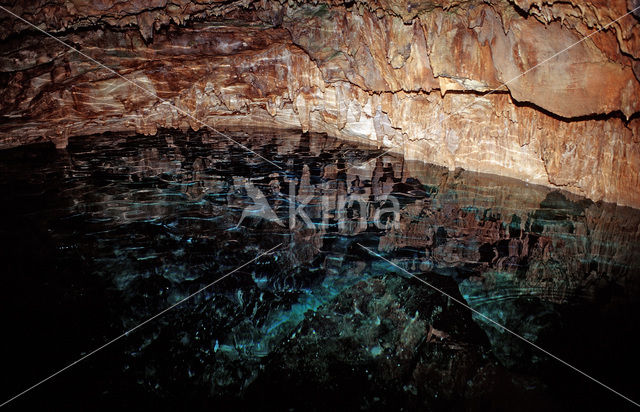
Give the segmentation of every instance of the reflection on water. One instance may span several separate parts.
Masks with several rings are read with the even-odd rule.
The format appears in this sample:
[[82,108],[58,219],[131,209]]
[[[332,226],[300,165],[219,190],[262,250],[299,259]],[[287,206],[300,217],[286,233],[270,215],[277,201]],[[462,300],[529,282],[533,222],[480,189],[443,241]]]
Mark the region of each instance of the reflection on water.
[[[145,405],[177,405],[187,397],[195,408],[263,399],[278,407],[328,408],[339,399],[343,407],[375,409],[426,407],[437,409],[565,407],[587,386],[592,394],[582,397],[585,407],[621,401],[516,339],[506,335],[430,289],[402,276],[392,266],[367,254],[357,243],[375,249],[398,265],[465,299],[472,307],[633,396],[640,388],[616,369],[640,366],[630,338],[638,322],[640,213],[631,209],[596,203],[564,193],[512,180],[403,160],[370,147],[356,146],[322,135],[257,131],[233,136],[282,168],[280,169],[228,142],[200,133],[162,133],[154,137],[108,135],[74,140],[66,153],[32,148],[1,153],[2,225],[3,320],[14,337],[2,343],[8,370],[2,392],[5,398],[211,282],[281,242],[283,246],[157,320],[19,402],[44,405],[41,396],[74,408],[96,399],[111,407],[135,400]],[[71,386],[88,395],[69,396]]]

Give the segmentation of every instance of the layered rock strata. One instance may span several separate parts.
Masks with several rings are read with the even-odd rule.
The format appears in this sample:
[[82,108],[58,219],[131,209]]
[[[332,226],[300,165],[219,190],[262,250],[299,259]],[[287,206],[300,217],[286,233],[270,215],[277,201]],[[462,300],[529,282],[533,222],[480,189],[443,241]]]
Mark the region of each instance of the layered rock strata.
[[640,5],[633,1],[571,3],[526,1],[411,2],[399,0],[342,2],[214,1],[95,2],[57,1],[2,5],[96,60],[92,61],[2,11],[0,74],[0,148],[47,140],[65,148],[69,137],[109,131],[154,134],[160,128],[191,129],[263,126],[321,132],[348,139],[365,139],[411,159],[518,178],[529,182],[559,187],[591,198],[640,208],[640,81],[640,28],[637,11],[623,16]]

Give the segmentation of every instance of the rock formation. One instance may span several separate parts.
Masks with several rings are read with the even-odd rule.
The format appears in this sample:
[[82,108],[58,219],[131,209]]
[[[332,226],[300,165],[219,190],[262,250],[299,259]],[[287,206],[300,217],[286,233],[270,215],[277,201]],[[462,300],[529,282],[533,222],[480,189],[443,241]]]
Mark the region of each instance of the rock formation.
[[396,0],[303,2],[270,0],[252,1],[189,0],[115,1],[58,0],[25,2],[4,0],[0,5],[80,51],[82,55],[0,9],[0,117],[0,148],[50,140],[62,149],[70,138],[109,131],[152,134],[160,128],[191,129],[263,126],[321,132],[348,139],[365,139],[411,159],[513,177],[533,183],[559,187],[592,198],[640,208],[640,45],[639,2],[635,0],[564,2],[525,0],[457,1],[453,2]]

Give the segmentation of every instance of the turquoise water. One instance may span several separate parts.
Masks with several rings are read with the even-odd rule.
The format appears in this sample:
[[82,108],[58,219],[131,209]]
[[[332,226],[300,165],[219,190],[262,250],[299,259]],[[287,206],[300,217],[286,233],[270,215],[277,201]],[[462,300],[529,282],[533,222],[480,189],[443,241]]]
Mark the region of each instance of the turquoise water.
[[[4,380],[1,393],[7,399],[277,245],[275,249],[14,402],[14,406],[76,409],[126,407],[252,407],[259,404],[277,409],[416,409],[444,410],[614,408],[624,408],[629,404],[409,275],[407,271],[633,398],[640,393],[636,379],[629,378],[640,364],[634,341],[638,324],[640,211],[593,202],[569,194],[508,179],[428,165],[322,135],[302,135],[296,132],[250,131],[232,136],[275,164],[268,163],[225,140],[198,133],[159,132],[158,137],[107,135],[74,139],[66,152],[40,146],[0,152],[2,207],[2,318],[7,336],[3,341]],[[364,247],[392,261],[392,265],[368,252]]]

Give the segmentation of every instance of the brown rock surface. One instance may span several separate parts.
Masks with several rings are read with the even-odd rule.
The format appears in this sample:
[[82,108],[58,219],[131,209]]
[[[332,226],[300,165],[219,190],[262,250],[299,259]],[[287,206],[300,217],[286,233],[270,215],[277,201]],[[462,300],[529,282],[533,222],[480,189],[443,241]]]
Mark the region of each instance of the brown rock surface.
[[[559,187],[595,199],[640,207],[640,100],[639,65],[640,51],[640,24],[632,14],[615,21],[638,5],[632,1],[566,3],[529,1],[459,2],[421,2],[394,0],[316,3],[253,1],[194,1],[40,1],[1,5],[50,32],[97,61],[117,71],[123,78],[78,54],[0,10],[0,85],[0,148],[48,140],[63,148],[68,137],[106,132],[155,133],[159,128],[200,129],[204,127],[263,126],[312,130],[345,138],[371,140],[413,159],[514,177],[531,182]],[[603,31],[579,41],[602,27]]]

